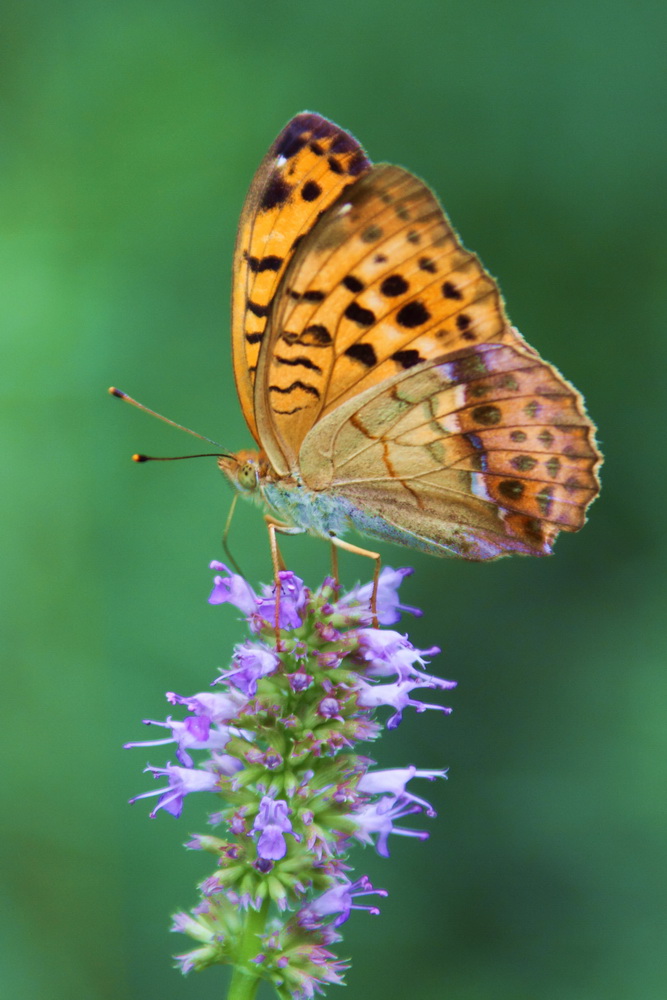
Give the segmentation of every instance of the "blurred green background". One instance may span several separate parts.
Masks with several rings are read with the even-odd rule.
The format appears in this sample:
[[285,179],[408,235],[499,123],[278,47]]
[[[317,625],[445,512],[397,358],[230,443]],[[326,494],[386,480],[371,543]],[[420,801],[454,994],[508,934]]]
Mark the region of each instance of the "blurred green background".
[[[435,186],[459,231],[501,282],[511,317],[533,345],[585,393],[606,456],[601,497],[581,535],[561,537],[554,558],[479,565],[444,562],[386,546],[388,564],[416,566],[403,597],[426,611],[410,631],[415,644],[444,647],[433,668],[459,682],[450,719],[410,714],[374,755],[383,763],[451,768],[449,782],[420,788],[440,810],[427,843],[395,840],[390,861],[359,849],[355,863],[390,892],[381,917],[352,916],[341,952],[353,958],[346,999],[413,996],[429,1000],[663,1000],[666,995],[665,720],[663,462],[666,373],[666,38],[663,2],[439,0],[341,2],[42,2],[27,0],[4,8],[2,75],[2,336],[4,632],[3,953],[0,994],[14,999],[171,1000],[225,996],[226,970],[181,979],[169,959],[188,942],[167,933],[170,912],[196,903],[194,886],[209,864],[180,846],[190,832],[203,829],[204,806],[191,800],[179,821],[124,802],[150,785],[141,768],[167,754],[120,750],[123,741],[149,737],[139,720],[166,716],[165,689],[189,694],[205,688],[241,636],[233,611],[205,603],[230,496],[212,461],[137,467],[128,460],[133,451],[187,453],[190,440],[106,396],[110,382],[232,449],[250,444],[233,391],[228,330],[229,272],[237,218],[253,172],[276,133],[298,110],[315,109],[356,133],[374,159],[402,163]],[[252,581],[269,579],[269,557],[257,510],[245,508],[234,525],[235,546]],[[298,538],[284,543],[290,566],[316,583],[328,565],[326,546]],[[368,574],[368,565],[351,557],[342,561],[346,583]]]

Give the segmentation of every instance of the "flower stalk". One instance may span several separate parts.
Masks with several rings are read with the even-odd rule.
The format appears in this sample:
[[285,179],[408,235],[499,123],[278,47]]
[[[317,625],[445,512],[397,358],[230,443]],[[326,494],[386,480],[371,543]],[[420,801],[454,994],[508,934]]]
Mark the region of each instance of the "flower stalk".
[[258,951],[258,944],[265,930],[269,911],[269,902],[267,898],[258,910],[249,909],[246,914],[245,925],[240,941],[238,955],[232,978],[228,995],[228,1000],[254,1000],[261,978],[258,974],[256,967],[251,964]]
[[[390,836],[427,837],[427,832],[398,824],[407,817],[436,815],[429,803],[406,786],[414,779],[446,778],[446,771],[408,766],[378,771],[358,747],[375,740],[383,729],[376,712],[388,706],[387,730],[397,727],[406,708],[447,712],[451,709],[415,698],[417,688],[446,689],[455,686],[423,669],[439,648],[415,649],[406,636],[388,627],[398,622],[402,612],[420,613],[398,601],[398,588],[409,570],[384,569],[380,576],[376,611],[379,628],[369,608],[370,584],[343,593],[330,577],[314,592],[290,571],[279,573],[279,587],[266,587],[258,595],[241,576],[216,561],[211,605],[230,604],[242,612],[249,626],[249,638],[236,646],[230,667],[221,670],[210,691],[188,696],[167,693],[168,702],[187,711],[184,719],[144,720],[169,732],[161,739],[126,744],[129,748],[173,745],[177,762],[145,769],[163,784],[130,800],[157,797],[152,817],[162,810],[179,817],[187,794],[205,792],[216,806],[210,817],[212,833],[195,835],[186,847],[210,853],[216,868],[200,887],[200,903],[189,913],[176,913],[172,929],[193,939],[197,947],[176,957],[183,973],[225,963],[234,967],[228,1000],[253,1000],[262,978],[271,982],[281,1000],[306,1000],[341,982],[348,964],[330,950],[341,939],[338,929],[355,909],[378,915],[377,903],[366,898],[386,896],[386,890],[374,888],[366,876],[349,878],[348,853],[355,842],[374,845],[379,854],[388,857]],[[280,640],[276,646],[276,613]]]

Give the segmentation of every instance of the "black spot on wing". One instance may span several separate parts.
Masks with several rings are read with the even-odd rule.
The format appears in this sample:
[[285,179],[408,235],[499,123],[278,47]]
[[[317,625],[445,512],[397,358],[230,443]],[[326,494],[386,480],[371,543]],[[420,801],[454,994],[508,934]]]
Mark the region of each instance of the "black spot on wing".
[[345,355],[359,362],[368,368],[373,367],[377,362],[377,358],[374,350],[371,344],[359,342],[351,345],[344,351]]
[[319,184],[312,180],[308,180],[303,186],[301,190],[301,196],[304,201],[311,202],[317,199],[321,195],[322,190]]
[[525,490],[525,485],[517,480],[504,480],[499,483],[498,489],[499,493],[508,500],[515,501],[521,498]]
[[363,290],[365,286],[359,279],[352,275],[347,275],[342,280],[342,285],[348,290],[354,293],[357,293]]
[[511,459],[510,463],[518,472],[530,472],[537,464],[537,459],[530,455],[526,454],[520,454]]
[[543,526],[537,518],[524,517],[520,520],[523,530],[528,538],[533,541],[537,545],[542,545],[545,539]]
[[384,234],[382,227],[372,224],[362,231],[360,238],[365,243],[370,243],[377,242]]
[[461,300],[463,296],[459,289],[450,281],[445,281],[442,286],[442,293],[445,298]]
[[291,193],[292,187],[279,172],[275,172],[269,180],[264,190],[260,207],[260,211],[268,211],[287,201]]
[[419,260],[418,265],[420,269],[428,273],[436,273],[437,268],[434,261],[427,257],[421,257]]
[[330,333],[324,325],[320,324],[310,324],[303,332],[303,336],[307,335],[310,339],[306,341],[314,346],[327,346],[331,344],[332,340]]
[[286,358],[278,355],[274,355],[274,360],[277,364],[297,367],[298,366],[314,371],[321,374],[322,370],[318,365],[313,362],[306,356],[300,356],[293,358]]
[[471,415],[473,420],[478,423],[487,426],[492,426],[498,424],[502,418],[501,410],[495,405],[489,404],[477,406],[473,411]]
[[287,289],[287,293],[294,301],[320,302],[325,299],[326,295],[323,291],[317,290],[307,290],[303,293],[299,292],[294,289]]
[[553,504],[553,491],[551,486],[545,486],[540,492],[535,495],[536,500],[544,517],[549,517]]
[[246,251],[244,256],[248,264],[249,270],[254,273],[261,273],[265,271],[271,271],[278,272],[283,262],[284,258],[274,255],[269,255],[259,258],[255,256],[249,256]]
[[[469,382],[489,374],[489,371],[484,357],[476,353],[472,353],[459,358],[449,364],[455,374],[454,378],[457,383],[462,382]],[[487,392],[487,387],[484,387],[483,392]]]
[[256,303],[248,298],[247,303],[247,309],[253,314],[258,317],[262,318],[267,316],[269,311],[269,306]]
[[394,352],[391,356],[392,360],[396,361],[402,368],[406,369],[410,368],[424,360],[416,349],[406,349]]
[[303,346],[314,347],[327,347],[331,344],[332,339],[328,331],[324,325],[320,324],[311,324],[299,333],[286,330],[282,332],[281,339],[286,343],[290,345],[299,344]]
[[380,290],[383,295],[389,297],[396,297],[404,294],[409,290],[409,285],[405,278],[398,274],[392,274],[383,280],[380,286]]
[[425,323],[430,317],[430,313],[421,301],[416,300],[408,303],[403,306],[396,315],[396,319],[399,325],[408,328],[415,328]]
[[361,326],[371,326],[375,321],[375,315],[372,311],[361,306],[356,302],[351,302],[346,308],[344,313],[345,317],[355,322]]
[[261,332],[245,333],[245,337],[246,341],[250,344],[254,344],[259,342],[263,339],[264,333],[263,331]]
[[321,394],[317,388],[300,380],[296,380],[288,386],[283,388],[283,387],[272,385],[269,386],[269,392],[276,392],[282,394],[289,394],[298,389],[302,390],[302,391],[314,396],[319,399]]

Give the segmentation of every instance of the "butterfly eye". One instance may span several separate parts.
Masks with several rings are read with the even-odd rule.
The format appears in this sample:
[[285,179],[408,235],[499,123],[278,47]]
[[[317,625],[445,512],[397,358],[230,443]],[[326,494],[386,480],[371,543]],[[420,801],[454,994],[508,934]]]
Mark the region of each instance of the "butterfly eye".
[[237,476],[238,482],[240,487],[245,490],[251,491],[256,489],[258,481],[258,476],[256,464],[249,461],[240,466]]

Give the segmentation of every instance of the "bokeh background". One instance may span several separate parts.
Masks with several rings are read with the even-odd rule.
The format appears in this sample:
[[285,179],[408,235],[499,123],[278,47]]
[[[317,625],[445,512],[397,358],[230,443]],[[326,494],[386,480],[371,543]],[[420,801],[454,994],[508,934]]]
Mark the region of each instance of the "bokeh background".
[[[206,687],[241,635],[232,609],[208,607],[209,560],[217,557],[230,496],[212,461],[136,467],[130,453],[183,454],[192,441],[105,395],[110,382],[232,449],[249,445],[231,377],[228,320],[229,274],[237,217],[253,172],[276,133],[299,109],[314,108],[356,133],[374,159],[405,164],[435,186],[463,237],[501,282],[511,317],[534,345],[585,393],[606,456],[601,497],[581,535],[561,537],[554,558],[479,565],[444,562],[386,546],[388,564],[416,566],[404,597],[426,611],[410,630],[415,644],[444,647],[433,667],[458,681],[452,718],[411,715],[376,751],[379,762],[451,768],[449,782],[421,788],[439,808],[427,843],[395,839],[390,861],[358,850],[358,868],[391,891],[380,918],[353,915],[341,951],[353,960],[346,1000],[412,995],[429,1000],[663,1000],[666,995],[666,712],[664,550],[666,343],[666,31],[660,0],[414,0],[410,3],[213,0],[24,2],[4,8],[2,72],[2,256],[3,570],[3,952],[0,994],[19,1000],[141,1000],[224,997],[226,969],[181,979],[169,957],[189,943],[166,932],[172,910],[192,905],[209,861],[180,847],[190,832],[203,829],[204,806],[189,800],[183,818],[148,821],[146,803],[126,807],[126,798],[149,787],[145,751],[120,751],[124,740],[148,738],[140,719],[165,717],[164,690],[191,693]],[[252,581],[269,579],[269,556],[256,510],[239,511],[232,537]],[[326,546],[297,538],[284,544],[290,566],[315,583],[327,568]],[[368,574],[367,564],[343,559],[346,583]]]

